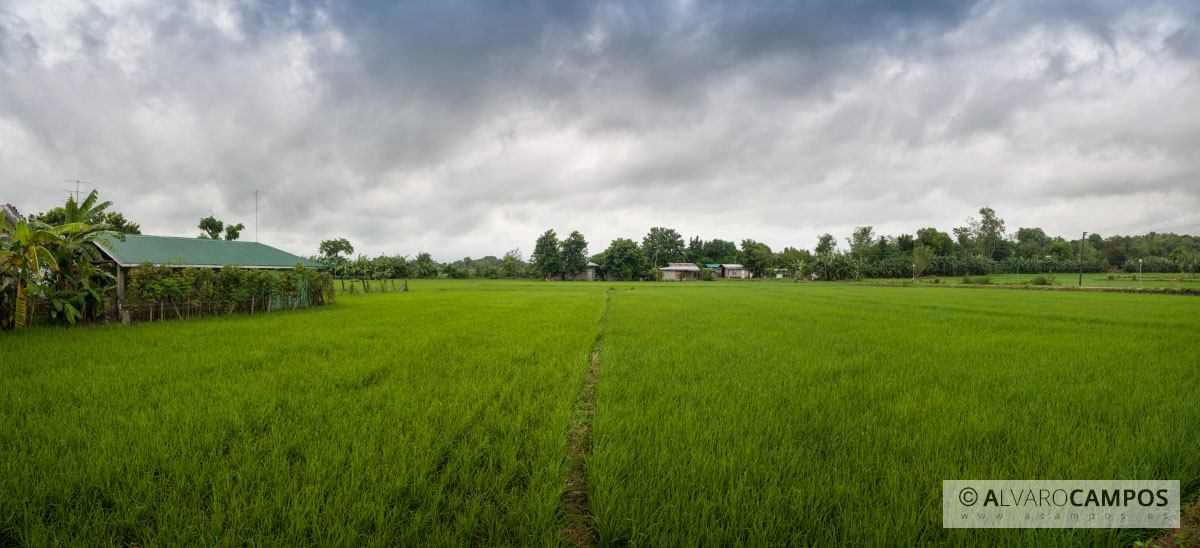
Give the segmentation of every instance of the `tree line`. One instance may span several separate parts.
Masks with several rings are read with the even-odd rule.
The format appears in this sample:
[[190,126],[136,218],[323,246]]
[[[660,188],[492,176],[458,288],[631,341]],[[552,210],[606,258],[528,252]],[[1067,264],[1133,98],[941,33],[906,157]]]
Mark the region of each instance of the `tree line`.
[[788,246],[778,250],[753,239],[733,240],[685,238],[672,227],[653,227],[639,240],[617,237],[600,253],[589,255],[587,238],[577,230],[561,240],[553,228],[538,236],[527,263],[517,248],[500,257],[466,258],[445,264],[435,263],[425,251],[412,261],[405,256],[348,259],[354,248],[343,238],[322,242],[319,255],[311,258],[328,265],[336,277],[385,280],[389,277],[465,277],[566,279],[587,271],[589,262],[594,264],[599,278],[625,280],[657,278],[658,268],[670,263],[694,263],[703,269],[708,264],[743,264],[756,278],[784,271],[788,276],[830,280],[924,276],[958,276],[1013,273],[1044,274],[1078,272],[1137,271],[1140,263],[1143,272],[1194,273],[1200,258],[1200,237],[1156,232],[1131,236],[1094,234],[1073,240],[1047,234],[1042,228],[1022,227],[1008,234],[1005,221],[986,206],[949,233],[930,226],[899,235],[878,234],[872,226],[859,226],[841,242],[828,232],[819,236],[811,249]]

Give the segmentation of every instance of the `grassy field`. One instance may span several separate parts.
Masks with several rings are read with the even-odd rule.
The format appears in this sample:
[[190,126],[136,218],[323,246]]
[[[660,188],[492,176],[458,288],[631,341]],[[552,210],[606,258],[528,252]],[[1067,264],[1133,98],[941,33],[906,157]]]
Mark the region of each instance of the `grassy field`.
[[562,544],[564,479],[570,467],[566,450],[600,317],[606,308],[587,479],[598,539],[604,546],[725,545],[994,545],[1125,546],[1158,532],[1122,530],[942,530],[940,484],[942,479],[1180,479],[1185,502],[1200,494],[1200,299],[1178,296],[879,287],[855,284],[783,283],[638,284],[435,280],[410,282],[410,293],[340,295],[336,306],[301,311],[122,326],[0,334],[0,545],[482,545],[549,546]]
[[[1082,275],[1083,287],[1124,288],[1133,288],[1200,289],[1200,278],[1189,274],[1176,274],[1144,273],[1139,280],[1137,274],[1120,274],[1086,273]],[[1028,285],[1038,274],[995,274],[986,276],[992,285]],[[1050,285],[1065,287],[1078,287],[1080,279],[1079,274],[1054,274],[1049,276]],[[962,284],[963,277],[930,276],[917,279],[916,285],[927,284]],[[911,278],[881,278],[865,280],[870,283],[881,284],[912,285]]]
[[550,545],[557,543],[559,502],[564,466],[563,446],[604,298],[600,291],[440,291],[426,286],[427,291],[341,298],[336,306],[303,311],[76,330],[46,329],[3,336],[0,394],[0,545],[327,545],[350,546],[483,544]]

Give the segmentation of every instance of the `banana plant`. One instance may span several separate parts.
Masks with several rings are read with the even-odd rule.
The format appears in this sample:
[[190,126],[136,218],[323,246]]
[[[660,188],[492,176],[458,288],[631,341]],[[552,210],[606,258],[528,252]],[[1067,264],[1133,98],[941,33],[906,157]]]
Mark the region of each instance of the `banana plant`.
[[27,327],[28,287],[37,285],[43,278],[43,269],[54,271],[58,270],[58,263],[48,247],[62,246],[65,235],[88,230],[88,225],[77,222],[51,227],[43,223],[20,220],[15,224],[0,215],[0,232],[6,233],[8,239],[0,253],[0,261],[8,264],[10,269],[15,271],[16,286],[16,296],[13,325],[18,331]]

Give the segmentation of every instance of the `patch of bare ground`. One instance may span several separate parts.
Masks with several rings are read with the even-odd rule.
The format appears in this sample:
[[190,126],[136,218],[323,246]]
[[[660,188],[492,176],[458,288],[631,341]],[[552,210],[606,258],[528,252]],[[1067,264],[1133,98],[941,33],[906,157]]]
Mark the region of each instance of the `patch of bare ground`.
[[601,360],[601,350],[604,328],[607,318],[610,293],[605,293],[605,307],[599,322],[597,335],[590,354],[587,374],[573,411],[573,425],[566,447],[569,464],[562,500],[562,510],[564,526],[562,535],[564,541],[573,546],[586,547],[597,546],[599,540],[591,510],[588,492],[588,474],[587,463],[592,451],[592,422],[596,401],[596,389]]

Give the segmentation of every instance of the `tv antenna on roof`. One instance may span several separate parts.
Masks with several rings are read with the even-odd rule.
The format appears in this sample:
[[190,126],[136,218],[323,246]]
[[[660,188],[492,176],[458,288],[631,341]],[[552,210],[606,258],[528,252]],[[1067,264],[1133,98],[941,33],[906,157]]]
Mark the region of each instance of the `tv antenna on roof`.
[[69,194],[74,194],[75,202],[79,203],[80,185],[91,185],[93,184],[85,181],[77,180],[67,179],[64,181],[71,183],[75,183],[75,189],[74,191],[67,189],[64,190]]

